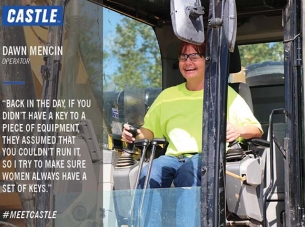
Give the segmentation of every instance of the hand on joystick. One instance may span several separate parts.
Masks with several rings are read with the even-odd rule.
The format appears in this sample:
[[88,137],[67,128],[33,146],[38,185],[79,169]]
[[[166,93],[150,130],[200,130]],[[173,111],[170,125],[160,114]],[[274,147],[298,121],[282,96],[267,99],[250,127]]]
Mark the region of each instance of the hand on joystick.
[[[119,167],[124,167],[134,165],[136,162],[133,157],[134,152],[133,147],[134,149],[134,145],[133,138],[135,138],[137,134],[137,128],[134,127],[130,125],[128,125],[129,129],[127,129],[126,125],[124,125],[124,129],[122,133],[122,139],[129,143],[128,144],[127,146],[123,151],[123,152],[118,161],[116,166]],[[133,136],[132,137],[132,138],[129,137]]]
[[[127,148],[124,149],[124,152],[126,152],[130,154],[134,154],[133,147],[134,149],[134,143],[133,141],[130,143],[128,143]],[[129,128],[129,130],[126,130],[130,133],[131,133],[133,138],[136,138],[137,134],[137,128],[134,127],[130,125]]]

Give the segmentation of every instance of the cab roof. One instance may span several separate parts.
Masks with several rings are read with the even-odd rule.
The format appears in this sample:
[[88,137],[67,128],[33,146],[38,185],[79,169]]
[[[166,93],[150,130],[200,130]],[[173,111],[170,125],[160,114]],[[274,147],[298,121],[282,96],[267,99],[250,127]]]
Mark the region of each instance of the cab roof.
[[[237,42],[242,43],[251,43],[269,41],[278,41],[282,39],[283,36],[281,20],[282,22],[282,12],[287,0],[236,0],[236,2],[238,25]],[[162,27],[163,25],[171,23],[170,10],[170,0],[94,0],[90,0],[90,1],[127,16],[151,25]],[[209,0],[200,0],[205,9],[204,21],[207,22]],[[260,32],[253,31],[253,28],[259,28]],[[251,36],[256,33],[255,37]]]

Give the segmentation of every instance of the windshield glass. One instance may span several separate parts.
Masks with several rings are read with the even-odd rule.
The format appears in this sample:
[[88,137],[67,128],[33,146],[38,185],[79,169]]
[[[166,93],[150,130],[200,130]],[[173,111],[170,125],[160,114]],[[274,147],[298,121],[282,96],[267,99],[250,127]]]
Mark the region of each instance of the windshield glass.
[[[60,90],[60,99],[76,99],[91,100],[90,108],[70,108],[70,111],[76,112],[80,114],[85,113],[87,119],[91,120],[98,138],[103,147],[109,147],[109,136],[113,134],[118,135],[122,130],[122,122],[133,121],[131,118],[137,114],[137,110],[133,111],[133,116],[125,116],[127,109],[136,108],[134,101],[140,102],[139,104],[143,110],[149,108],[151,101],[160,92],[161,86],[161,56],[155,34],[152,27],[109,10],[90,2],[84,0],[69,2],[66,15],[64,50],[66,54],[63,60],[63,69],[61,73]],[[135,126],[140,126],[143,119],[138,119]],[[127,90],[127,95],[128,99],[124,96],[124,90]],[[141,113],[142,118],[143,118],[145,113]],[[135,98],[139,98],[136,100],[131,100]]]
[[[135,224],[142,223],[140,226],[147,226],[154,220],[154,226],[188,226],[191,221],[194,225],[190,226],[200,226],[200,187],[193,187],[191,188],[168,188],[158,189],[136,190],[118,190],[111,192],[104,192],[104,200],[110,205],[108,210],[104,210],[107,215],[104,220],[104,226],[115,226],[116,223],[119,226],[128,226],[128,224],[135,226]],[[183,200],[185,203],[185,198],[187,198],[194,203],[188,204],[182,203]],[[181,224],[176,224],[178,222]]]

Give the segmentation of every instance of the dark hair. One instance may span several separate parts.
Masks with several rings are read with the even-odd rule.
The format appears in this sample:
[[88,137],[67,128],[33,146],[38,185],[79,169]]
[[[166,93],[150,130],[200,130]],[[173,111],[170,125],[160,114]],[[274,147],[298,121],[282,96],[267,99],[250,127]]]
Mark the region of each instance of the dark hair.
[[188,45],[189,47],[189,45],[193,47],[196,51],[198,53],[203,56],[205,56],[206,52],[206,42],[202,43],[201,45],[197,45],[183,41],[182,42],[179,49],[178,48],[178,53],[179,55],[184,53],[185,50]]

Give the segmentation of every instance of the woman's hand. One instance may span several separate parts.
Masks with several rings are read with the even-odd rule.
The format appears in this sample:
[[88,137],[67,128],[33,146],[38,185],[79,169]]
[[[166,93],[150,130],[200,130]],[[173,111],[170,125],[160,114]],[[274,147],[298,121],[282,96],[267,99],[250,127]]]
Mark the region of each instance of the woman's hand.
[[[154,134],[148,129],[141,127],[141,129],[137,129],[137,139],[143,139],[145,138],[149,140],[150,141],[154,138]],[[124,124],[123,126],[122,139],[127,142],[130,143],[134,142],[136,138],[134,137],[133,136],[131,132],[129,132],[130,128],[130,125],[128,124]]]
[[230,123],[227,123],[226,138],[227,142],[232,142],[234,141],[241,136],[241,128],[238,126],[234,125]]
[[245,139],[258,138],[259,138],[262,136],[262,132],[257,126],[253,125],[237,126],[232,124],[228,122],[227,125],[226,138],[227,142],[232,142],[236,140],[237,138],[241,137]]
[[[133,137],[132,133],[129,131],[131,126],[128,124],[124,124],[123,126],[122,139],[127,142],[130,143],[131,143],[135,141],[135,137]],[[137,133],[138,135],[141,134],[141,130],[139,129],[137,129]]]

